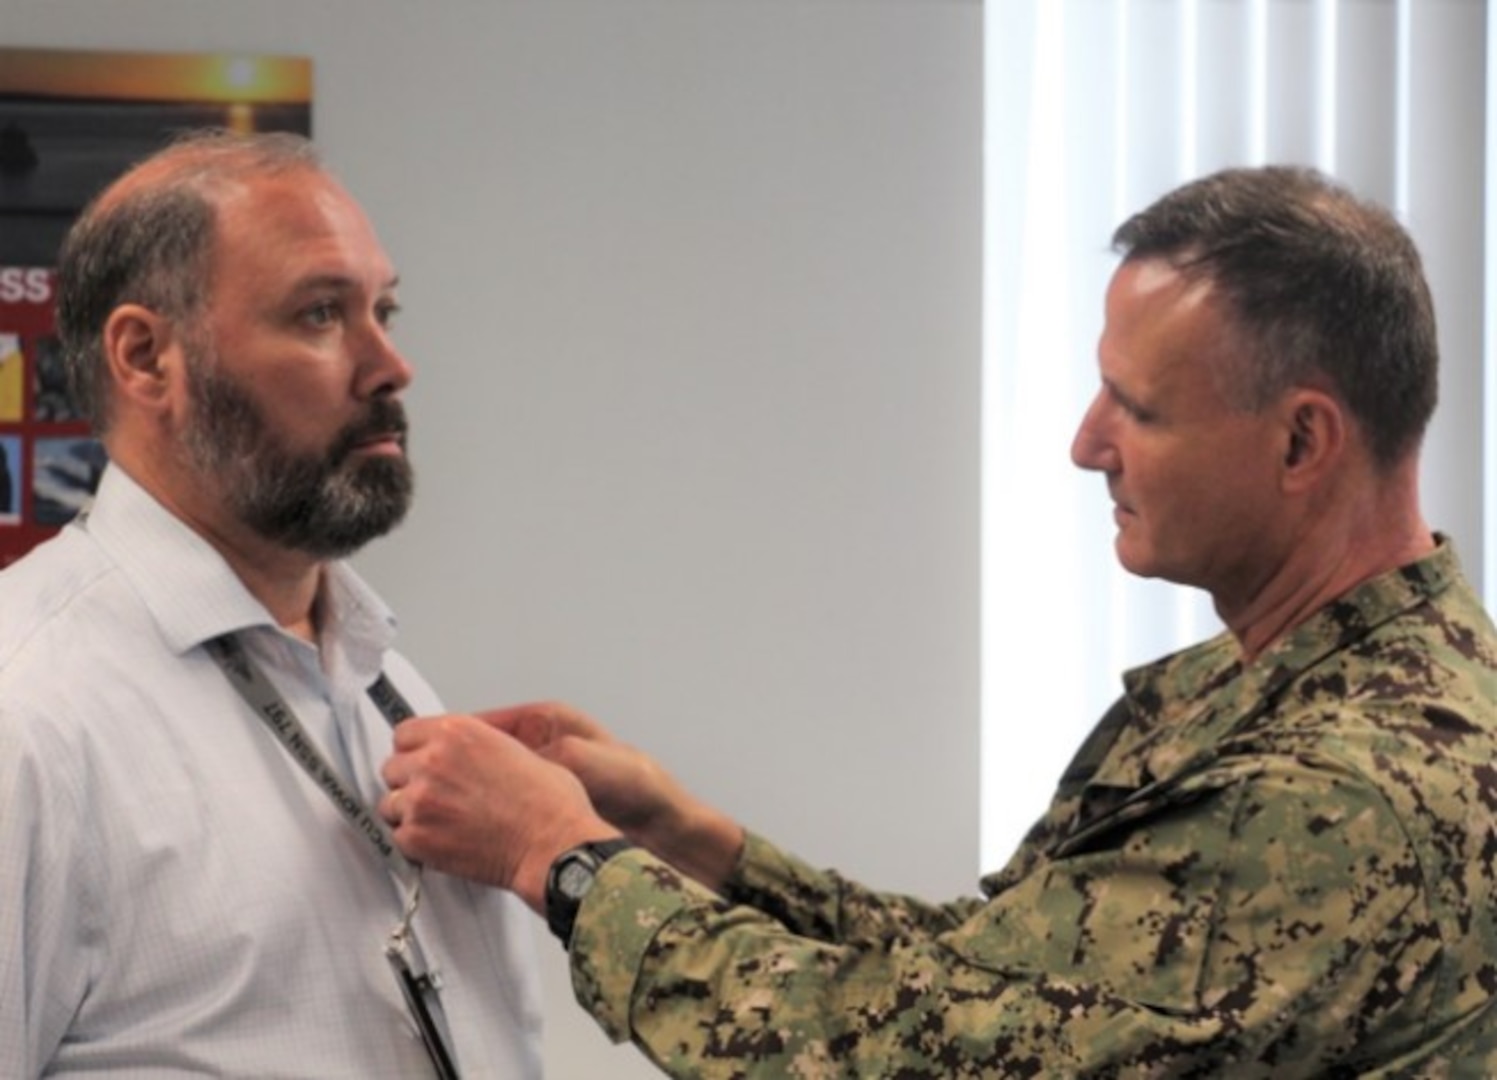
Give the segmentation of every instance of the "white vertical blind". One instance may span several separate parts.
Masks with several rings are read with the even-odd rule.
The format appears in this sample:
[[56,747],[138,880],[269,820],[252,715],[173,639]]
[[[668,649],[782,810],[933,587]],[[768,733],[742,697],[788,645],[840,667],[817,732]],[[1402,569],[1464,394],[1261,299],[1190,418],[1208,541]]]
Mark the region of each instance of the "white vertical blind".
[[1412,230],[1424,253],[1441,323],[1442,403],[1426,444],[1423,485],[1430,523],[1452,535],[1478,581],[1484,565],[1482,498],[1482,402],[1497,399],[1497,387],[1482,378],[1487,9],[1483,0],[989,0],[985,9],[986,83],[983,671],[983,863],[1000,864],[1046,801],[1069,755],[1118,690],[1120,671],[1220,629],[1204,594],[1125,576],[1112,559],[1113,528],[1103,482],[1069,465],[1069,440],[1096,385],[1094,350],[1105,286],[1116,261],[1107,251],[1111,231],[1125,216],[1185,180],[1231,165],[1277,162],[1315,165],[1392,208]]
[[[1497,590],[1497,437],[1489,433],[1483,443],[1483,515],[1486,597],[1490,610]],[[1497,213],[1486,213],[1482,231],[1484,246],[1483,325],[1483,357],[1497,357]],[[1497,79],[1489,79],[1485,86],[1486,123],[1484,148],[1486,207],[1497,207]],[[1483,416],[1497,418],[1497,363],[1483,364]],[[1489,66],[1497,61],[1497,19],[1488,19],[1485,43]]]

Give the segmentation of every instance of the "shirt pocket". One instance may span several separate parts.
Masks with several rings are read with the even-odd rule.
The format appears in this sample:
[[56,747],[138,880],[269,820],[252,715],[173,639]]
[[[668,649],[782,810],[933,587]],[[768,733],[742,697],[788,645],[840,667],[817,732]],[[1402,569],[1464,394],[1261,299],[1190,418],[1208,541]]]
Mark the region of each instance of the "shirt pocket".
[[980,913],[944,939],[944,943],[970,964],[1011,977],[1056,980],[1094,987],[1106,995],[1182,1016],[1201,1012],[1213,931],[1220,921],[1225,869],[1233,859],[1234,825],[1243,790],[1241,769],[1201,772],[1190,778],[1144,788],[1120,806],[1063,841],[1025,877],[996,895]]

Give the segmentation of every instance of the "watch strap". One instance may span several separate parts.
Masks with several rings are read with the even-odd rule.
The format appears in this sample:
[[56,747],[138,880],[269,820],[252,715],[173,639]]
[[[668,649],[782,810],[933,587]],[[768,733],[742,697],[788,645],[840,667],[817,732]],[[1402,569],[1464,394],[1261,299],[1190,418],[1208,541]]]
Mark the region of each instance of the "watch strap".
[[591,887],[591,880],[581,892],[573,892],[562,887],[561,878],[563,872],[572,867],[580,868],[594,878],[605,862],[618,853],[638,846],[622,836],[610,839],[583,843],[564,852],[554,860],[548,872],[545,895],[546,919],[551,932],[565,945],[569,945],[576,918],[585,894]]

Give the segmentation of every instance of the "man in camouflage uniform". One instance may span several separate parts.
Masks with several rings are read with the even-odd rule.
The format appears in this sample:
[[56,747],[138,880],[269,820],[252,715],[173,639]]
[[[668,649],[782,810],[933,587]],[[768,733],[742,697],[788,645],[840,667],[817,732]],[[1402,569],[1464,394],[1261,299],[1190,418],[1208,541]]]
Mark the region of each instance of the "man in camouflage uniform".
[[654,763],[565,706],[539,705],[474,717],[426,718],[401,727],[382,805],[408,855],[518,892],[568,940],[576,996],[614,1039],[631,1039],[673,1077],[1251,1076],[1497,1076],[1497,897],[1497,635],[1444,538],[1428,531],[1417,507],[1417,451],[1436,397],[1433,310],[1414,245],[1390,216],[1308,171],[1271,168],[1223,172],[1175,191],[1122,226],[1099,355],[1102,386],[1074,439],[1074,461],[1104,474],[1116,509],[1118,559],[1131,571],[1208,589],[1228,632],[1125,676],[1126,691],[1079,751],[1047,812],[1006,867],[982,882],[984,897],[937,905],[879,893],[803,864],[685,793]]

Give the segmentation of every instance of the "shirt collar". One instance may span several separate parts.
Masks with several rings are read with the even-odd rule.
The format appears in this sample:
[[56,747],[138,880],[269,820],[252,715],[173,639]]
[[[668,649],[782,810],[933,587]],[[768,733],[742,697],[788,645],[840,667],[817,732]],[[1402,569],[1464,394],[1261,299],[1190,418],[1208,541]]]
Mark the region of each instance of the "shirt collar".
[[[251,594],[217,550],[146,491],[121,468],[111,465],[105,470],[93,502],[73,523],[87,532],[116,563],[160,627],[169,646],[180,655],[214,637],[254,627],[276,627],[273,618],[261,602]],[[332,561],[324,566],[321,601],[325,628],[335,628],[338,636],[366,642],[378,653],[392,644],[396,630],[393,614],[372,589],[343,561]]]

